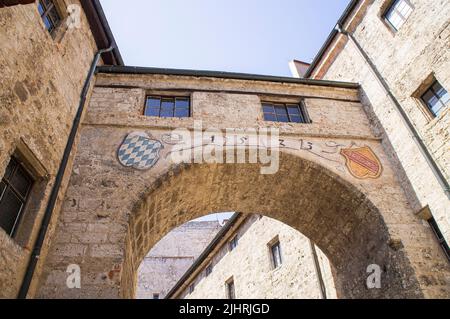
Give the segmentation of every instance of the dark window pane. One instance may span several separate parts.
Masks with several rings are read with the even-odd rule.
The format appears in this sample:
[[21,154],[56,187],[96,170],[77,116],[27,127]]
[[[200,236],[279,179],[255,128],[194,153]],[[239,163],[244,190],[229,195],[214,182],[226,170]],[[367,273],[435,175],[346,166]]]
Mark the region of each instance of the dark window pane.
[[17,165],[17,162],[13,159],[11,159],[5,171],[4,178],[8,180],[9,180],[10,177]]
[[176,109],[175,112],[175,117],[189,117],[189,109]]
[[42,16],[45,10],[44,9],[40,1],[38,4],[38,10],[40,15]]
[[282,264],[281,253],[280,245],[281,244],[277,243],[276,244],[272,246],[272,257],[274,265],[274,268],[278,268]]
[[263,104],[263,112],[266,113],[274,113],[274,110],[273,105],[269,104]]
[[446,90],[437,82],[436,83],[433,87],[433,89],[438,97],[440,98],[443,103],[443,104],[447,104],[450,98],[450,96]]
[[162,100],[161,104],[161,108],[164,109],[173,109],[174,107],[174,101],[172,100]]
[[234,282],[232,281],[227,284],[228,290],[228,298],[231,299],[235,299],[235,289]]
[[292,115],[290,116],[291,122],[298,123],[303,123],[303,121],[301,117],[296,115]]
[[45,17],[44,16],[43,21],[46,27],[49,31],[52,31],[53,30],[53,26],[51,22],[48,18],[49,17]]
[[147,106],[145,113],[146,116],[159,116],[160,110],[159,108],[148,108]]
[[281,105],[281,106],[276,105],[275,107],[275,111],[277,115],[287,116],[287,111],[285,107],[286,106]]
[[11,184],[14,188],[21,196],[25,198],[31,186],[32,182],[31,178],[30,177],[25,170],[21,167],[19,167],[16,171],[11,180]]
[[158,98],[149,98],[148,97],[146,106],[149,107],[159,108],[160,106],[160,102],[162,101]]
[[176,99],[176,108],[185,108],[183,109],[189,108],[189,99]]
[[0,182],[0,201],[3,195],[3,193],[6,188],[6,184],[4,182]]
[[9,187],[6,191],[0,203],[0,227],[4,229],[10,236],[12,232],[17,219],[21,211],[23,204],[19,198],[15,194]]
[[54,25],[58,25],[60,20],[60,17],[58,13],[56,8],[54,7],[49,11],[48,15],[52,21]]
[[289,119],[287,115],[277,115],[277,118],[279,122],[289,122]]
[[300,113],[299,106],[297,105],[289,105],[287,106],[288,112],[289,114],[294,115],[300,115]]
[[265,114],[264,115],[264,119],[267,121],[276,121],[277,119],[276,120],[276,115],[271,113],[267,113]]
[[161,109],[160,116],[161,117],[173,117],[174,113],[173,109]]
[[437,104],[438,100],[437,96],[435,96],[433,92],[430,90],[426,92],[423,97],[424,100],[430,108],[432,108]]

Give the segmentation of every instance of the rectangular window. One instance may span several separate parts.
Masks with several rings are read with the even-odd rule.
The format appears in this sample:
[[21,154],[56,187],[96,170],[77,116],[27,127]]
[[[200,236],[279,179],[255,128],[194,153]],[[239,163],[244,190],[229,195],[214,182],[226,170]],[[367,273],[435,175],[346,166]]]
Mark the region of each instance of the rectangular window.
[[404,24],[410,15],[413,11],[413,7],[409,0],[395,0],[391,5],[386,12],[384,16],[387,22],[393,27],[395,31],[398,31],[400,27]]
[[0,183],[0,227],[4,229],[11,237],[14,237],[16,231],[28,199],[34,181],[33,179],[26,170],[15,158],[12,157],[6,169],[5,174]]
[[426,91],[421,98],[433,115],[436,117],[440,115],[448,105],[450,100],[450,96],[448,92],[442,87],[438,81],[435,81]]
[[308,122],[306,118],[305,113],[300,104],[290,104],[272,103],[264,102],[262,105],[263,108],[264,118],[267,121],[281,122],[304,123]]
[[58,27],[61,22],[61,17],[55,5],[53,0],[39,0],[38,3],[38,10],[41,17],[48,31],[51,33]]
[[190,97],[176,97],[154,96],[150,96],[146,98],[146,103],[144,115],[165,118],[179,118],[190,117]]
[[206,269],[206,276],[209,276],[212,272],[213,268],[211,264],[207,266]]
[[227,296],[227,298],[233,300],[231,299],[236,299],[235,288],[234,280],[233,278],[226,282]]
[[229,243],[229,251],[233,251],[237,246],[238,242],[237,236],[235,236]]
[[156,299],[154,300],[159,299],[160,299],[160,297],[159,293],[154,293],[153,295],[153,299]]
[[437,224],[435,219],[433,218],[432,218],[428,220],[428,222],[429,224],[437,238],[439,242],[439,243],[443,250],[448,260],[450,261],[450,250],[449,246],[444,237]]
[[270,245],[269,244],[271,255],[272,261],[274,269],[275,269],[281,266],[282,262],[281,249],[280,243],[281,242],[277,241],[276,242]]

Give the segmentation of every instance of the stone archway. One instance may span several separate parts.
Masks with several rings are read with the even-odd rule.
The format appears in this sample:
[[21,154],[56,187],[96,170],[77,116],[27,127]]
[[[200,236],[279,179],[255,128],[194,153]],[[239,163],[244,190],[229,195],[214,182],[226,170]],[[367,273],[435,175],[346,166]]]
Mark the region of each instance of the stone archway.
[[[278,220],[296,229],[316,243],[327,256],[335,269],[338,298],[378,298],[421,297],[422,295],[415,273],[404,251],[395,246],[384,216],[388,212],[382,211],[374,205],[369,197],[356,187],[322,166],[293,155],[282,153],[279,173],[272,175],[260,175],[259,165],[237,164],[182,165],[170,168],[136,206],[129,222],[120,287],[120,296],[127,298],[133,298],[137,268],[150,248],[175,227],[210,212],[237,211],[244,213],[259,213]],[[372,264],[379,265],[382,270],[382,289],[366,289],[367,267]]]

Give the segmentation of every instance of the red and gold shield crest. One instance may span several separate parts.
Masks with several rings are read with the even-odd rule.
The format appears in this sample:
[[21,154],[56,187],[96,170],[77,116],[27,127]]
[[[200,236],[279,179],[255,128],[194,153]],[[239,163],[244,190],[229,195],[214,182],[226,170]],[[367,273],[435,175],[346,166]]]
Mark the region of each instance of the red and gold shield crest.
[[382,172],[382,165],[380,161],[371,148],[367,147],[358,148],[342,149],[340,154],[346,158],[346,165],[352,175],[357,178],[361,179],[365,179],[370,178],[375,179],[380,177]]

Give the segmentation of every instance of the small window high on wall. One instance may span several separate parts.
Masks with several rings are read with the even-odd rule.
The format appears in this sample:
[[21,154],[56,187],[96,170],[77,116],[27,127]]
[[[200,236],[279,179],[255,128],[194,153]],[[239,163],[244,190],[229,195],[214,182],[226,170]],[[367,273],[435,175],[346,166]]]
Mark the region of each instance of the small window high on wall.
[[190,105],[190,97],[178,97],[156,96],[148,96],[146,100],[145,112],[144,112],[146,116],[151,116],[165,118],[179,118],[190,117],[191,112]]
[[273,267],[275,269],[279,268],[282,264],[281,246],[279,240],[275,240],[270,244],[269,245],[271,256]]
[[424,93],[421,98],[432,114],[435,117],[439,116],[450,103],[450,96],[447,90],[436,80]]
[[39,0],[38,3],[38,10],[41,17],[43,21],[45,26],[50,33],[53,33],[55,30],[60,24],[62,20],[53,0]]
[[400,28],[406,21],[413,11],[415,9],[412,5],[409,0],[394,0],[386,12],[384,16],[385,19],[394,30],[398,31]]
[[23,166],[16,158],[12,157],[7,167],[4,175],[0,183],[0,227],[4,229],[9,236],[14,237],[21,219],[31,191],[34,181],[32,177]]
[[236,299],[235,286],[234,279],[232,278],[226,282],[227,298],[233,300],[231,299]]

